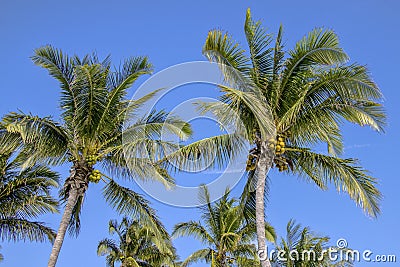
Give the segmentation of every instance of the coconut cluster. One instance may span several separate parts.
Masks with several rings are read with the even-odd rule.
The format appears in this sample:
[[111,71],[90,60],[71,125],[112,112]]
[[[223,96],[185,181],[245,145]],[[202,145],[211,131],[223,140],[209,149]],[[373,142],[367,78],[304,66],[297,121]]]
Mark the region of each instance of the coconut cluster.
[[[290,160],[285,157],[286,147],[285,139],[288,138],[283,135],[279,135],[275,138],[271,138],[268,142],[268,147],[273,151],[275,155],[274,159],[274,163],[273,167],[277,167],[281,172],[288,170],[290,166],[292,169],[292,164]],[[257,159],[257,154],[259,151],[258,152],[257,148],[253,148],[248,156],[248,158],[246,164],[246,171],[252,171],[256,169]]]
[[86,160],[87,164],[92,166],[93,165],[97,162],[97,157],[94,155],[88,155],[86,158]]
[[89,176],[89,181],[92,182],[97,183],[99,182],[101,178],[101,174],[99,170],[93,170]]
[[275,155],[274,162],[275,166],[280,172],[288,170],[289,166],[289,164],[284,154],[286,150],[286,146],[285,139],[283,136],[277,136],[277,138],[275,139],[270,139],[269,142],[269,147],[275,151]]

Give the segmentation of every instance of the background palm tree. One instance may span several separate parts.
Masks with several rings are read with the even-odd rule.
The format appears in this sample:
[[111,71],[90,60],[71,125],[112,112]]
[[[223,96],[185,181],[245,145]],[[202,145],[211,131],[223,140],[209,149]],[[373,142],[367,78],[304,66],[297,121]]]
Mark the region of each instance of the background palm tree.
[[[121,262],[121,266],[125,267],[134,266],[153,267],[162,266],[174,266],[174,260],[176,259],[175,250],[172,245],[169,235],[166,235],[163,240],[154,240],[157,238],[153,230],[143,225],[137,220],[131,220],[125,216],[120,224],[115,220],[111,220],[109,223],[109,234],[117,234],[118,240],[109,239],[107,238],[100,241],[98,245],[97,252],[98,256],[106,256],[106,262],[107,266],[114,267],[116,262]],[[164,245],[170,249],[167,253],[162,253],[156,244],[160,242],[160,241],[165,243]]]
[[[256,226],[254,220],[250,221],[246,221],[244,211],[244,207],[238,204],[236,200],[229,198],[229,191],[219,200],[215,203],[211,203],[207,188],[203,187],[200,196],[201,201],[204,206],[201,206],[203,224],[200,222],[191,221],[175,225],[172,236],[176,237],[187,236],[192,236],[209,247],[201,249],[191,254],[187,259],[182,262],[181,266],[184,267],[199,261],[204,261],[211,264],[214,267],[237,266],[256,266],[258,263],[256,246],[252,243],[256,237]],[[275,231],[269,224],[265,223],[264,225],[266,232],[266,238],[271,241],[275,241]]]
[[[350,249],[344,248],[340,248],[328,245],[330,238],[326,236],[321,236],[314,233],[307,227],[302,228],[300,224],[296,224],[295,220],[290,220],[287,225],[286,230],[286,238],[281,238],[280,243],[275,248],[275,252],[273,255],[272,266],[281,267],[310,267],[314,266],[331,267],[349,267],[353,266],[351,257],[346,258],[346,255],[352,255],[345,252]],[[336,253],[332,253],[332,259],[327,252],[328,250],[336,251]],[[282,254],[278,258],[278,251]],[[342,258],[338,255],[344,255]],[[337,259],[333,258],[337,256]]]
[[[379,102],[382,96],[381,92],[370,76],[366,67],[354,63],[348,65],[348,56],[339,45],[338,37],[332,30],[316,29],[307,34],[304,38],[297,42],[294,49],[284,52],[282,40],[283,30],[280,28],[276,37],[269,35],[259,22],[253,21],[248,9],[244,27],[248,48],[248,54],[228,34],[218,30],[210,30],[202,52],[212,61],[220,65],[228,85],[220,85],[223,95],[220,99],[231,108],[237,110],[246,126],[250,142],[254,144],[254,148],[250,151],[248,162],[249,182],[245,192],[253,192],[248,200],[255,206],[258,226],[258,250],[265,250],[264,227],[264,197],[267,172],[274,167],[283,172],[299,175],[312,182],[322,189],[326,189],[330,182],[338,189],[347,192],[351,198],[371,216],[376,216],[379,212],[380,193],[376,187],[376,180],[367,174],[355,159],[340,159],[343,148],[343,142],[340,127],[346,121],[363,126],[367,125],[380,132],[385,122],[385,115]],[[260,111],[270,117],[276,129],[276,133],[264,130],[265,126],[260,121]],[[252,106],[256,101],[253,96],[253,101],[238,96],[239,92],[252,92],[264,106],[264,111]],[[312,150],[317,144],[327,144],[327,153],[318,153]],[[216,114],[220,114],[221,105],[209,104],[203,106],[203,110],[217,110]],[[269,265],[268,260],[261,263],[264,267]]]
[[25,157],[23,153],[18,154],[19,147],[20,143],[17,138],[10,136],[0,125],[0,239],[10,241],[36,241],[41,242],[48,241],[53,242],[55,237],[55,232],[43,223],[34,220],[39,216],[46,213],[54,213],[58,212],[58,201],[51,196],[51,190],[58,187],[58,174],[52,171],[48,167],[37,164],[27,168],[20,168]]
[[[149,113],[143,117],[134,117],[137,110],[156,93],[156,91],[134,101],[126,100],[127,91],[138,77],[151,73],[152,67],[146,57],[133,57],[124,61],[116,72],[112,72],[109,56],[101,62],[96,55],[87,55],[82,58],[75,56],[69,57],[61,51],[50,46],[46,46],[36,50],[32,59],[34,63],[48,70],[49,74],[59,81],[61,89],[60,107],[62,111],[60,124],[49,117],[41,118],[28,114],[12,113],[5,116],[3,122],[9,132],[19,134],[24,143],[24,153],[29,156],[25,165],[40,162],[55,165],[69,162],[71,166],[70,174],[65,181],[60,195],[66,204],[48,264],[49,267],[55,266],[68,227],[72,233],[78,233],[80,226],[79,215],[81,211],[84,198],[90,182],[104,181],[103,194],[107,203],[121,213],[133,216],[140,216],[142,223],[153,230],[160,241],[165,235],[165,229],[160,223],[154,211],[143,197],[128,188],[120,186],[112,177],[154,179],[169,185],[173,182],[167,171],[153,162],[162,155],[165,148],[174,144],[157,140],[162,129],[185,139],[192,132],[188,124],[162,111]],[[110,175],[108,176],[93,168],[96,163],[101,163],[103,167]],[[132,116],[131,124],[124,127],[125,116]],[[123,129],[128,133],[124,143],[122,142]],[[168,249],[157,243],[162,252]]]

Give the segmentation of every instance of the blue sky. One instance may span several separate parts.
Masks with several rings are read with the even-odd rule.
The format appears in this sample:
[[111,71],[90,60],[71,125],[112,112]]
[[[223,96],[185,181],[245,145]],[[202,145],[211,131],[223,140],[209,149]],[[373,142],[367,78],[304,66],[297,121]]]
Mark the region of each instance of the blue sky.
[[[137,55],[148,55],[157,72],[174,64],[203,59],[201,48],[209,29],[219,28],[229,31],[237,41],[244,43],[243,26],[246,8],[251,7],[254,18],[261,19],[270,32],[275,32],[282,22],[285,30],[284,40],[288,49],[306,33],[316,27],[324,27],[334,29],[340,38],[342,46],[354,62],[368,65],[373,76],[385,95],[385,105],[389,118],[385,134],[379,134],[368,129],[346,125],[344,129],[345,143],[345,157],[356,157],[379,181],[379,187],[384,196],[382,203],[382,215],[375,219],[370,219],[343,193],[339,194],[333,190],[324,192],[296,177],[284,176],[271,171],[271,192],[267,211],[269,220],[282,235],[288,219],[293,218],[317,232],[331,236],[333,243],[339,238],[346,238],[351,248],[360,250],[369,249],[376,254],[396,254],[400,261],[400,235],[397,228],[400,217],[398,208],[400,181],[396,167],[399,163],[396,151],[400,144],[399,105],[400,93],[397,82],[400,40],[399,2],[394,0],[310,1],[102,1],[21,1],[0,0],[0,88],[1,92],[0,115],[18,109],[42,116],[58,116],[59,85],[43,70],[32,63],[29,58],[35,48],[48,44],[79,55],[96,51],[100,57],[110,54],[117,66],[122,58]],[[104,259],[96,256],[97,241],[107,236],[107,223],[109,219],[119,217],[102,201],[99,186],[92,186],[88,193],[82,218],[82,231],[79,238],[66,238],[57,267],[78,266],[105,266]],[[2,253],[5,257],[4,266],[45,266],[51,249],[51,244],[20,243],[2,243]],[[148,197],[169,230],[175,223],[200,217],[195,209],[170,207]],[[182,238],[174,241],[180,255],[184,258],[201,245],[192,239]],[[176,90],[180,98],[204,96],[207,86],[184,86]],[[53,215],[40,218],[56,229],[61,216]],[[216,129],[205,131],[200,122],[195,129],[197,137],[215,133]],[[207,179],[206,175],[183,176],[186,179]],[[67,174],[67,167],[57,168],[65,178]],[[364,263],[355,266],[376,266],[376,263]],[[141,80],[131,89],[131,95],[140,84]],[[397,266],[393,262],[378,266]]]

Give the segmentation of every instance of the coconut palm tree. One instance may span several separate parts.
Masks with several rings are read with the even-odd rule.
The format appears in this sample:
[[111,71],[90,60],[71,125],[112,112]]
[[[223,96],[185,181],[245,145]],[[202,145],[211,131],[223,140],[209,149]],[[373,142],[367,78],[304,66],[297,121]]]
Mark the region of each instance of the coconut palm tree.
[[[220,86],[222,93],[221,101],[238,112],[247,129],[250,143],[254,144],[254,148],[250,150],[247,168],[249,172],[249,185],[246,190],[253,191],[251,202],[256,207],[258,246],[259,251],[265,251],[264,216],[264,197],[267,172],[274,167],[285,173],[299,175],[312,182],[322,189],[326,189],[328,184],[333,184],[338,191],[345,191],[369,215],[378,216],[380,193],[376,187],[376,180],[367,174],[355,159],[342,159],[343,143],[341,132],[341,127],[345,121],[369,127],[381,132],[385,122],[385,114],[380,103],[382,95],[378,87],[373,81],[366,67],[355,63],[349,64],[347,55],[339,45],[338,37],[332,30],[314,29],[298,42],[293,49],[285,51],[282,42],[283,30],[281,26],[276,36],[269,35],[258,20],[254,22],[248,9],[245,22],[244,30],[248,48],[248,53],[226,33],[219,30],[210,31],[203,48],[204,55],[211,61],[219,64],[224,75],[226,84]],[[259,118],[269,116],[277,131],[265,131],[265,127]],[[220,114],[221,104],[202,105],[203,111],[217,110],[216,114]],[[239,96],[239,92],[252,93],[264,107],[260,110],[260,103],[253,107],[257,100]],[[327,144],[327,153],[317,153],[313,148],[320,144]],[[264,260],[262,266],[269,266],[269,261]],[[260,111],[266,115],[260,116]]]
[[169,235],[166,235],[162,241],[169,249],[169,253],[162,253],[156,244],[160,241],[155,242],[156,235],[153,230],[143,225],[137,220],[132,220],[126,217],[125,216],[119,224],[116,220],[111,220],[109,223],[109,233],[117,235],[118,240],[115,240],[106,238],[100,241],[97,248],[97,254],[100,256],[106,256],[106,265],[110,267],[114,267],[116,262],[121,262],[121,266],[125,267],[134,266],[154,267],[159,266],[174,266],[174,260],[176,259],[175,250],[172,245]]
[[[352,255],[345,252],[350,250],[347,248],[339,248],[335,246],[330,246],[328,245],[330,238],[326,236],[321,236],[312,232],[309,227],[302,228],[301,224],[296,224],[295,220],[290,220],[287,225],[286,230],[286,238],[281,238],[280,242],[275,248],[275,252],[273,255],[272,266],[281,267],[310,267],[314,266],[331,267],[353,267],[352,258],[345,255]],[[341,257],[338,255],[344,255]]]
[[51,196],[51,190],[58,187],[58,174],[52,171],[48,167],[37,164],[27,168],[21,168],[22,163],[25,155],[18,154],[19,142],[8,134],[4,129],[0,129],[0,239],[10,241],[34,241],[41,242],[48,241],[53,242],[55,237],[55,232],[43,223],[34,220],[39,216],[46,213],[54,213],[58,212],[58,201]]
[[[190,126],[178,118],[174,117],[163,111],[155,111],[140,117],[136,111],[157,93],[156,91],[136,100],[131,101],[126,98],[127,92],[138,77],[152,72],[152,66],[146,57],[133,57],[124,61],[116,71],[111,71],[110,57],[100,61],[96,55],[87,55],[82,58],[67,55],[61,51],[50,46],[46,46],[35,50],[33,62],[47,70],[51,76],[60,82],[61,93],[60,104],[61,113],[59,122],[49,117],[42,118],[29,114],[19,113],[10,113],[4,117],[3,122],[9,132],[19,134],[24,143],[24,153],[29,156],[25,164],[28,166],[36,162],[42,162],[52,165],[58,165],[67,163],[71,166],[69,175],[65,180],[61,193],[65,206],[48,265],[54,267],[56,263],[67,229],[74,233],[78,233],[80,226],[79,218],[85,195],[89,186],[100,181],[104,182],[103,193],[105,201],[119,212],[132,216],[140,216],[142,224],[152,229],[160,241],[166,231],[147,201],[140,195],[128,188],[119,185],[115,179],[119,177],[126,178],[153,179],[169,185],[173,182],[167,171],[153,162],[162,155],[164,148],[174,145],[157,139],[162,129],[183,139],[191,134]],[[95,169],[95,164],[102,164],[103,172]],[[168,249],[160,242],[158,245],[162,252]],[[129,125],[124,125],[125,116],[129,116]],[[124,130],[128,133],[127,138],[123,141]]]
[[[211,203],[209,194],[206,187],[202,187],[200,198],[203,205],[200,207],[203,222],[190,221],[176,224],[172,234],[173,237],[191,236],[202,242],[207,248],[201,249],[192,253],[188,258],[180,264],[184,267],[199,261],[204,261],[211,264],[211,266],[216,267],[237,266],[241,267],[246,266],[256,266],[258,263],[256,247],[253,242],[256,236],[256,226],[254,220],[247,221],[244,212],[244,207],[239,204],[237,200],[229,198],[229,191],[220,199],[216,203]],[[264,223],[266,238],[271,241],[275,241],[275,231],[268,223]]]

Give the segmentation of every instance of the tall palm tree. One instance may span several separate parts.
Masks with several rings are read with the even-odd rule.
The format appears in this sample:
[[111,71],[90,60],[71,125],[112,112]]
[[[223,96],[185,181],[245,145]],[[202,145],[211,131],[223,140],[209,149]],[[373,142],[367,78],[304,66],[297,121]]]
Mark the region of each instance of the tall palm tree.
[[[340,248],[328,245],[330,238],[326,236],[321,236],[312,232],[308,227],[302,228],[301,224],[296,224],[295,220],[290,220],[287,225],[286,230],[286,238],[281,238],[280,243],[275,247],[275,251],[273,258],[272,266],[281,267],[311,267],[315,266],[330,267],[349,267],[353,266],[352,259],[346,256],[351,254],[345,252],[350,249],[344,248]],[[330,257],[329,251],[331,251],[332,257]],[[339,255],[344,255],[340,257]]]
[[[256,236],[256,226],[254,220],[248,221],[245,219],[244,207],[237,203],[237,200],[229,198],[229,191],[219,200],[212,204],[210,198],[207,188],[203,186],[200,196],[203,206],[200,207],[203,223],[194,221],[179,223],[175,225],[172,236],[178,237],[185,236],[191,236],[197,239],[208,247],[194,252],[185,260],[181,264],[182,267],[188,266],[190,264],[200,261],[204,261],[211,264],[212,267],[218,267],[237,266],[241,267],[248,266],[256,266],[258,262],[256,248],[253,242]],[[268,223],[264,223],[266,238],[271,241],[275,241],[275,231]]]
[[[162,111],[149,113],[143,117],[134,117],[138,109],[157,93],[156,91],[136,100],[130,101],[126,99],[127,91],[139,76],[151,73],[152,66],[146,57],[133,57],[124,61],[118,70],[112,71],[109,57],[101,61],[94,55],[87,55],[82,58],[67,55],[61,51],[50,46],[45,46],[36,50],[32,59],[34,63],[48,70],[49,74],[59,81],[61,89],[60,107],[62,112],[58,122],[49,117],[41,118],[30,114],[12,113],[5,116],[3,122],[9,132],[19,134],[23,140],[25,154],[30,155],[25,164],[29,165],[36,162],[43,162],[54,165],[69,163],[71,167],[69,176],[65,180],[61,195],[66,204],[48,264],[49,267],[55,266],[67,229],[74,233],[78,233],[80,226],[79,216],[82,209],[83,201],[90,183],[104,182],[103,193],[105,201],[119,212],[132,216],[140,216],[142,223],[151,228],[161,240],[165,233],[165,229],[158,219],[154,211],[143,197],[130,189],[119,185],[114,178],[121,177],[129,179],[136,178],[157,180],[169,185],[173,182],[167,171],[153,162],[162,155],[163,148],[174,145],[157,139],[162,130],[166,130],[185,139],[191,132],[190,126],[181,120]],[[101,163],[108,175],[95,169],[95,165]],[[130,116],[130,124],[124,127],[125,116]],[[123,143],[123,131],[129,134]],[[169,249],[159,244],[161,251]]]
[[152,267],[165,266],[174,266],[174,260],[176,259],[175,250],[172,245],[169,235],[166,235],[162,241],[169,249],[168,253],[162,253],[156,244],[160,241],[155,242],[156,236],[153,230],[143,225],[137,220],[131,220],[125,216],[120,224],[115,220],[111,220],[109,223],[109,234],[117,234],[118,240],[115,240],[106,238],[100,241],[98,245],[97,252],[98,256],[106,256],[106,265],[110,267],[114,267],[116,262],[121,262],[121,266],[125,267],[134,266]]
[[43,223],[34,220],[39,216],[46,213],[54,213],[58,212],[58,201],[51,196],[51,190],[58,187],[58,174],[52,171],[46,166],[36,164],[28,168],[21,168],[22,163],[25,155],[18,154],[19,146],[18,140],[10,136],[4,129],[0,129],[0,240],[16,241],[25,240],[41,242],[48,241],[53,242],[55,237],[55,232]]
[[[258,247],[259,251],[265,251],[264,226],[264,197],[266,182],[266,176],[269,170],[274,167],[287,174],[297,174],[314,183],[323,190],[331,182],[338,191],[344,191],[371,216],[376,216],[379,212],[380,193],[376,187],[376,180],[367,174],[355,159],[340,159],[344,147],[340,128],[346,121],[363,126],[367,125],[381,132],[385,122],[385,114],[380,103],[382,95],[378,87],[373,81],[366,67],[354,63],[348,65],[348,57],[339,44],[338,37],[332,30],[316,29],[310,32],[296,44],[294,48],[286,52],[283,48],[282,39],[283,31],[281,26],[275,38],[267,33],[259,21],[253,21],[249,9],[246,16],[244,28],[248,49],[248,54],[228,34],[218,30],[210,31],[203,48],[204,55],[221,66],[227,85],[220,86],[223,95],[221,99],[226,105],[238,111],[247,129],[249,140],[255,146],[249,153],[248,167],[250,184],[256,185],[251,199],[256,208]],[[270,116],[270,120],[274,125],[276,133],[272,130],[266,131],[260,117]],[[253,107],[257,99],[241,98],[239,92],[250,92],[258,98],[257,106]],[[319,144],[327,144],[327,153],[318,153],[313,150]],[[204,110],[221,109],[221,104],[203,105]],[[264,260],[262,266],[269,266],[269,261]],[[266,116],[259,116],[263,111]]]

